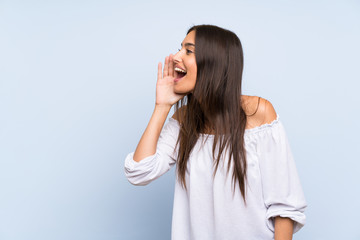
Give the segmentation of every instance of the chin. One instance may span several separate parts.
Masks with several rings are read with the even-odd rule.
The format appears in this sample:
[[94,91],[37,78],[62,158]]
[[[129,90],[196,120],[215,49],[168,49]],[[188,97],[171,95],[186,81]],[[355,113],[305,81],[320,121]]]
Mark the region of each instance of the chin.
[[180,84],[176,85],[175,83],[173,90],[175,93],[180,94],[187,94],[193,91],[194,87],[185,86],[185,87]]
[[175,89],[174,87],[174,92],[177,94],[186,94],[188,91],[180,89]]

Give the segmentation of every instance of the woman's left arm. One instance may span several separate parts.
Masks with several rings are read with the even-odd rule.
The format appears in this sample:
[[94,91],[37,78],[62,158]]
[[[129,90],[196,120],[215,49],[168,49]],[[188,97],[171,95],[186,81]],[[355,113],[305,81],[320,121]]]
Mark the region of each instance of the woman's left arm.
[[275,217],[275,240],[292,240],[293,232],[293,227],[294,223],[292,219],[286,217],[282,217],[276,216],[278,217]]

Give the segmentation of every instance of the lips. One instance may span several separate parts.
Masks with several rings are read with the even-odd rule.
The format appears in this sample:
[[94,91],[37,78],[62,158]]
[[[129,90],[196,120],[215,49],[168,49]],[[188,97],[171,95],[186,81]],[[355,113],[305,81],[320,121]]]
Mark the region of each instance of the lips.
[[176,82],[183,78],[187,73],[185,69],[182,68],[177,65],[176,64],[174,69],[175,73],[175,77],[174,81]]
[[178,65],[175,65],[174,68],[178,68],[184,71],[186,71],[186,70]]

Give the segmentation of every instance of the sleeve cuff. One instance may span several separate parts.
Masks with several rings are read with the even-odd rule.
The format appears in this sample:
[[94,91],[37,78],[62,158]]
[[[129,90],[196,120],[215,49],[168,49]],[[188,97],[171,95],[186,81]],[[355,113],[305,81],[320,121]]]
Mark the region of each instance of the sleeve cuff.
[[134,185],[147,185],[151,180],[149,174],[153,168],[154,162],[153,162],[156,157],[156,153],[145,158],[138,162],[133,159],[134,152],[130,152],[126,157],[124,166],[125,174],[129,182]]
[[293,234],[294,234],[298,231],[305,225],[306,221],[306,217],[304,213],[300,211],[282,210],[278,210],[280,211],[268,211],[268,213],[266,215],[266,219],[267,219],[266,223],[269,229],[274,232],[275,230],[275,219],[274,217],[278,216],[282,217],[286,217],[292,219],[294,222]]
[[135,161],[133,158],[134,152],[130,152],[126,157],[125,162],[125,169],[129,171],[134,170],[134,169],[142,166],[149,162],[155,157],[156,153],[143,159],[139,162]]

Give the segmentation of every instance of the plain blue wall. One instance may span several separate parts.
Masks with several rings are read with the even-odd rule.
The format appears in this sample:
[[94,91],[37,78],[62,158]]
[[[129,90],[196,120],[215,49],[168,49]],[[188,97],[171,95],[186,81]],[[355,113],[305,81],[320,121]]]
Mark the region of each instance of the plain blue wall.
[[166,55],[176,52],[188,29],[194,24],[214,24],[234,31],[242,41],[245,60],[243,83],[244,94],[261,96],[272,102],[286,128],[307,201],[309,205],[306,211],[307,222],[304,228],[294,235],[294,239],[314,239],[319,240],[342,239],[351,240],[360,239],[359,226],[360,180],[359,107],[360,1],[215,1],[86,1],[13,1],[1,0],[0,5],[0,240],[43,240],[84,239],[88,240],[149,239],[170,239],[175,168],[145,187],[137,187],[130,184],[124,176],[124,160],[126,155],[134,150],[146,126],[154,108],[157,65]]

